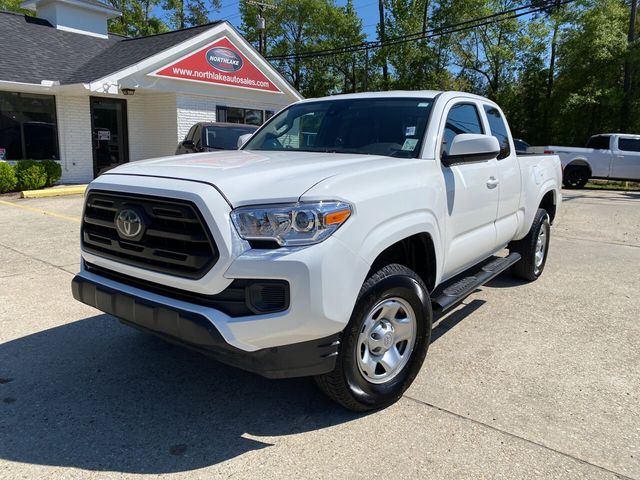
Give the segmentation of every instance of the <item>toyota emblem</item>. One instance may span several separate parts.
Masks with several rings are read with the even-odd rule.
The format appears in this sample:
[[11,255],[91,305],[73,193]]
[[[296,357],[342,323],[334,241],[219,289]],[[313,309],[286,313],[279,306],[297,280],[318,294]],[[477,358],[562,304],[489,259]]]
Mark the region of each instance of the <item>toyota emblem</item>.
[[144,224],[140,214],[133,209],[129,208],[124,208],[118,212],[115,223],[117,231],[121,237],[128,239],[133,239],[139,236],[144,228]]

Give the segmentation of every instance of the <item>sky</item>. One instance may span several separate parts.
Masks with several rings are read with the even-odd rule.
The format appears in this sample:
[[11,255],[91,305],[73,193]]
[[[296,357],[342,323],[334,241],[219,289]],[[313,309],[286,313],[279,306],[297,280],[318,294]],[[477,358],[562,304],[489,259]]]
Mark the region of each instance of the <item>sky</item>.
[[[378,16],[378,0],[352,0],[357,13],[359,14],[363,21],[363,28],[369,39],[374,40],[376,36],[376,28]],[[240,0],[221,0],[221,9],[217,12],[212,12],[210,16],[212,21],[219,20],[227,20],[235,26],[239,28],[241,21],[239,7]],[[346,0],[336,0],[336,4],[343,6],[346,4]],[[157,9],[155,13],[161,15],[163,10]]]

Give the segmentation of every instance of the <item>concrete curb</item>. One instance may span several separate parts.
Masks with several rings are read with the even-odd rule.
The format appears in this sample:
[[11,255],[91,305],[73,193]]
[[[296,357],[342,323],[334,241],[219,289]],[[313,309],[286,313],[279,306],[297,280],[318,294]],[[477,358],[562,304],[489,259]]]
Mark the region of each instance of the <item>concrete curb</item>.
[[42,189],[40,190],[30,190],[22,191],[20,195],[22,199],[23,198],[42,198],[58,196],[75,195],[80,194],[84,194],[87,187],[86,183],[85,185],[78,185],[62,186]]

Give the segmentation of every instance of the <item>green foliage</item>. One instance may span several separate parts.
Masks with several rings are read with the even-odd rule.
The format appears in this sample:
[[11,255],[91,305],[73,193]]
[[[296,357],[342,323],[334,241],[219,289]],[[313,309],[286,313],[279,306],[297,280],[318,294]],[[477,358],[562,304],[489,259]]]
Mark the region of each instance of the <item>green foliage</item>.
[[193,26],[201,25],[210,22],[209,13],[220,9],[221,4],[220,0],[164,0],[162,7],[168,13],[170,26],[176,29],[180,29]]
[[28,15],[33,16],[34,12],[31,10],[21,8],[20,6],[23,2],[23,0],[0,0],[0,11],[9,11]]
[[158,17],[152,15],[153,9],[159,5],[160,0],[109,0],[111,6],[121,11],[120,17],[109,20],[109,32],[117,34],[132,37],[146,36],[169,31],[167,25]]
[[[361,43],[365,41],[361,20],[357,15],[351,1],[347,1],[345,6],[337,6],[333,0],[280,0],[275,9],[265,9],[263,15],[266,21],[266,54],[275,56],[307,53],[319,50],[343,47]],[[273,63],[295,88],[307,96],[319,96],[329,94],[362,91],[372,75],[366,70],[365,52],[357,52],[305,59],[278,60]],[[242,1],[240,8],[242,19],[241,29],[249,41],[258,47],[257,8],[253,5]]]
[[[357,8],[382,9],[383,22],[377,26],[378,36],[392,42],[402,36],[422,33],[425,37],[369,50],[312,57],[273,60],[272,64],[306,97],[371,90],[400,89],[464,90],[494,98],[505,110],[514,135],[535,144],[557,144],[582,145],[591,134],[622,129],[640,134],[640,15],[637,21],[635,39],[628,40],[631,1],[627,0],[577,0],[569,3],[559,0],[535,13],[516,18],[509,16],[497,21],[441,35],[428,36],[433,30],[516,8],[539,3],[522,0],[380,0],[362,5],[350,0],[269,0],[276,8],[265,8],[262,14],[266,19],[265,52],[267,56],[302,55],[322,50],[361,45],[367,40]],[[151,35],[175,28],[183,28],[209,22],[212,13],[228,3],[217,0],[107,0],[123,16],[110,21],[110,31],[129,36]],[[245,0],[239,0],[242,33],[255,47],[259,45],[258,6]],[[21,0],[0,0],[0,9],[20,11]],[[385,70],[389,80],[382,80]]]
[[19,190],[32,190],[42,188],[47,184],[47,174],[44,166],[39,162],[32,160],[22,160],[17,162],[14,168],[17,181],[17,186]]
[[14,169],[11,165],[3,161],[0,161],[0,193],[5,193],[14,190],[17,184],[17,179],[15,174]]
[[44,169],[47,176],[46,186],[48,187],[52,186],[57,183],[60,179],[62,174],[62,170],[61,166],[57,161],[51,160],[44,160],[39,162]]

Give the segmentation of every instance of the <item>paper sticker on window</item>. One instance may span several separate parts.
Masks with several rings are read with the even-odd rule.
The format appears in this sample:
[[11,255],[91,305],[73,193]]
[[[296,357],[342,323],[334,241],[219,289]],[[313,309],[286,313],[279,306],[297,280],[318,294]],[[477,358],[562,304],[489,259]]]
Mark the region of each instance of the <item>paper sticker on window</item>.
[[422,102],[417,105],[419,107],[425,108],[423,107],[427,107],[431,104],[426,102]]
[[405,128],[405,137],[414,136],[416,131],[416,127],[414,126],[410,126]]
[[418,139],[413,139],[407,138],[409,139],[406,139],[402,147],[403,152],[404,151],[413,151],[418,143]]

